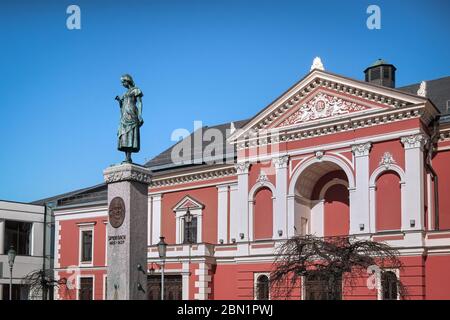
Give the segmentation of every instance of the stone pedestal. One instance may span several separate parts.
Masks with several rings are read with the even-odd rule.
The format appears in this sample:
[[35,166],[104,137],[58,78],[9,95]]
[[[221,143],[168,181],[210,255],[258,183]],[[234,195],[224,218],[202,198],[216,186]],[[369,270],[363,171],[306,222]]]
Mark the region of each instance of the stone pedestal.
[[[147,168],[133,164],[123,164],[110,167],[104,170],[104,178],[108,188],[108,209],[109,217],[107,229],[107,300],[135,300],[146,299],[147,283],[147,242],[148,226],[147,222],[148,204],[148,186],[151,180],[150,172]],[[142,269],[137,268],[140,264]]]

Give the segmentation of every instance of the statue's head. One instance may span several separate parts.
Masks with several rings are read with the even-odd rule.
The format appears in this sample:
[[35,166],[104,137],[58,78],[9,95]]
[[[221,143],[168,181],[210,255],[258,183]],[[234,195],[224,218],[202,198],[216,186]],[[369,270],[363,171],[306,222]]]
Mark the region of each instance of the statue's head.
[[124,74],[121,78],[122,85],[125,87],[130,87],[128,86],[134,87],[135,85],[133,80],[130,74]]

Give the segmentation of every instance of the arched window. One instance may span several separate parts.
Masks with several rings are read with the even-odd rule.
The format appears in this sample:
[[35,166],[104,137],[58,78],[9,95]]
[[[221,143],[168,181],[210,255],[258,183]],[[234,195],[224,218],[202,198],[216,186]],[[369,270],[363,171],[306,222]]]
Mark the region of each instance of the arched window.
[[386,271],[382,273],[381,283],[382,295],[382,299],[385,300],[397,300],[398,298],[398,281],[397,277],[395,273],[391,271]]
[[269,300],[269,279],[267,275],[261,275],[257,277],[256,286],[256,300]]
[[378,177],[376,184],[376,231],[401,230],[401,191],[400,178],[396,172],[392,171],[387,171]]
[[268,188],[264,187],[259,189],[255,195],[254,198],[253,220],[254,232],[253,236],[255,240],[267,239],[271,239],[273,234],[273,198],[272,191]]

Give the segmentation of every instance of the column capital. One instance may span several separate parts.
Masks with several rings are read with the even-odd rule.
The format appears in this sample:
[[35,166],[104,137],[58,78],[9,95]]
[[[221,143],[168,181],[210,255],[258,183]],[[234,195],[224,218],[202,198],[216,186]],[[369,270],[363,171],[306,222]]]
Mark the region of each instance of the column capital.
[[289,156],[287,155],[282,155],[284,156],[275,157],[272,159],[273,165],[274,163],[275,168],[279,169],[283,168],[287,168],[287,167],[289,160]]
[[367,156],[369,155],[372,144],[371,142],[367,142],[365,143],[364,143],[352,145],[352,151],[355,157]]
[[426,135],[422,134],[412,134],[414,135],[410,135],[402,137],[401,138],[401,142],[404,146],[405,149],[409,149],[418,148],[423,149],[424,145],[426,144],[428,139]]
[[133,164],[126,163],[126,164],[115,165],[107,168],[103,171],[104,179],[107,184],[112,183],[126,181],[131,181],[138,182],[146,184],[150,184],[152,176],[151,177],[151,172],[148,168]]
[[237,172],[238,176],[240,174],[248,174],[249,170],[251,164],[248,162],[243,162],[235,164],[235,168]]
[[218,190],[218,192],[228,192],[228,190],[229,184],[224,184],[220,185],[217,185],[216,187]]

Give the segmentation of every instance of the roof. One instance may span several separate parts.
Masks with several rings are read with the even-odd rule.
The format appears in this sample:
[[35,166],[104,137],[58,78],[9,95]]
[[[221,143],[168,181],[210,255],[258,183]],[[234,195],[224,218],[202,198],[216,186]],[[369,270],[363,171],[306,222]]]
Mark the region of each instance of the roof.
[[[429,98],[439,110],[442,115],[446,115],[450,113],[450,76],[432,80],[426,81],[427,98]],[[403,91],[408,93],[417,94],[418,88],[419,90],[420,83],[417,83],[406,86],[397,88],[398,90]]]
[[[177,168],[180,169],[187,166],[191,167],[197,165],[203,165],[206,161],[210,164],[215,162],[216,160],[222,162],[225,160],[235,157],[235,146],[228,144],[227,139],[231,133],[230,129],[232,123],[236,129],[242,128],[249,120],[241,120],[239,121],[227,123],[214,126],[205,126],[197,130],[203,130],[203,134],[207,130],[219,130],[215,132],[223,139],[211,141],[205,141],[205,139],[201,139],[202,144],[201,148],[194,148],[194,138],[197,131],[193,132],[187,137],[173,145],[146,163],[145,166],[151,169],[156,174],[160,171],[164,170]],[[172,160],[172,152],[176,152],[176,148],[181,146],[182,143],[186,143],[190,145],[190,159],[179,164],[174,164]],[[215,147],[219,147],[224,153],[224,155],[215,155],[213,151],[211,157],[207,159],[203,158],[206,147],[210,150],[215,151]]]
[[59,206],[57,207],[72,205],[78,205],[86,203],[90,203],[94,201],[107,201],[107,188],[105,183],[97,185],[69,192],[51,197],[31,202],[31,204],[40,205],[53,204],[53,206]]

